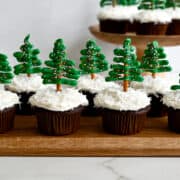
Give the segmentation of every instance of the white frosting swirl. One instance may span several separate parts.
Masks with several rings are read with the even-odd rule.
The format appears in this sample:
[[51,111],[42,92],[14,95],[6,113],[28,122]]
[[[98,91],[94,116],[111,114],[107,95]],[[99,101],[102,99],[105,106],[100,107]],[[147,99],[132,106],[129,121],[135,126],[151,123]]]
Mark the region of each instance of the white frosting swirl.
[[114,88],[109,88],[104,90],[98,94],[96,96],[94,99],[95,106],[99,108],[104,108],[121,111],[137,111],[146,107],[150,105],[150,99],[151,98],[147,97],[146,93],[140,91],[136,91],[130,88],[128,91],[129,92],[124,92],[119,88],[120,89]]
[[169,12],[168,14],[167,11],[159,9],[154,9],[156,10],[140,10],[138,14],[136,15],[135,19],[141,23],[147,23],[152,22],[156,24],[160,23],[165,24],[171,22],[172,18],[173,17],[169,16]]
[[0,109],[1,111],[5,109],[5,108],[9,108],[15,106],[13,105],[19,104],[19,96],[18,98],[17,94],[10,92],[11,91],[0,90]]
[[176,7],[175,9],[171,8],[167,8],[166,11],[171,18],[172,16],[172,19],[179,20],[180,20],[180,8]]
[[78,90],[70,88],[65,88],[60,92],[56,92],[56,90],[55,89],[51,87],[48,87],[37,91],[37,93],[31,97],[29,101],[32,106],[38,107],[53,111],[65,111],[72,110],[80,106],[86,106],[88,105],[88,101],[86,98],[86,96],[78,92]]
[[35,92],[42,87],[43,87],[41,76],[38,74],[32,74],[30,78],[25,74],[20,74],[22,75],[15,76],[11,84],[10,84],[6,86],[7,88],[8,89],[14,92],[19,92],[17,93],[24,92]]
[[107,82],[105,81],[105,77],[101,75],[97,74],[95,79],[91,79],[90,76],[91,75],[87,75],[81,76],[79,80],[78,81],[78,89],[81,90],[87,91],[93,93],[97,93],[107,88],[113,87],[117,87],[117,88],[121,85],[119,85],[114,82]]
[[170,89],[172,85],[177,83],[178,82],[177,77],[179,77],[174,74],[165,74],[167,75],[163,77],[159,76],[155,77],[157,78],[152,78],[152,76],[148,75],[149,76],[144,76],[144,81],[142,82],[133,82],[131,83],[131,87],[136,89],[140,89],[147,93],[148,94],[155,94],[153,95],[159,94],[157,93],[163,94],[167,93]]
[[169,107],[171,107],[175,109],[180,109],[180,90],[175,90],[177,91],[172,91],[167,93],[167,94],[164,95],[163,100],[163,104],[164,104]]
[[106,6],[102,8],[98,15],[98,19],[102,19],[103,20],[107,19],[120,20],[127,20],[132,21],[134,20],[134,16],[137,14],[138,10],[136,5],[131,5],[133,6],[118,6],[114,7],[110,6]]

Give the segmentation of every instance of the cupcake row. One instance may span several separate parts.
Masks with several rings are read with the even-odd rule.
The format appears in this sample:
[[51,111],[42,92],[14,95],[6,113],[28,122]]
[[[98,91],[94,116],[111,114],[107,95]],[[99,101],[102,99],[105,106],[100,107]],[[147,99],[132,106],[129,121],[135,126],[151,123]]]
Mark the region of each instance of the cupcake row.
[[98,19],[100,23],[100,31],[105,32],[114,33],[118,33],[123,34],[129,32],[133,32],[140,35],[180,35],[180,3],[177,1],[168,0],[166,1],[162,1],[142,0],[138,5],[136,1],[127,1],[120,2],[118,0],[116,4],[110,3],[106,3],[108,2],[101,0],[101,9],[98,15]]
[[[102,52],[101,48],[97,45],[95,41],[90,40],[86,43],[86,47],[80,52],[81,54],[79,69],[75,68],[75,61],[68,58],[66,51],[66,47],[62,39],[56,40],[52,51],[49,55],[49,60],[45,60],[45,67],[41,66],[42,62],[38,57],[40,51],[31,44],[28,35],[24,40],[24,44],[20,47],[20,51],[13,53],[19,63],[14,68],[15,77],[13,79],[13,73],[6,56],[2,54],[0,56],[1,83],[6,84],[4,89],[1,90],[0,114],[0,133],[10,130],[13,126],[14,117],[16,112],[16,105],[19,104],[17,110],[24,115],[28,112],[35,112],[37,119],[38,129],[41,133],[49,135],[63,135],[70,134],[78,130],[80,123],[80,116],[89,114],[98,115],[103,117],[103,126],[106,131],[110,133],[121,134],[133,134],[141,131],[150,108],[152,110],[157,110],[157,106],[153,109],[150,96],[157,97],[160,103],[164,95],[168,92],[170,88],[177,78],[173,78],[169,75],[164,77],[158,74],[171,71],[164,49],[155,41],[148,44],[141,62],[137,61],[136,50],[131,44],[131,39],[128,38],[124,40],[122,48],[118,48],[114,50],[114,63],[110,65],[110,70],[108,76],[99,75],[99,73],[109,70],[109,66],[105,56]],[[150,72],[149,76],[143,76],[143,72]],[[161,97],[158,97],[158,93],[161,93]],[[67,86],[73,86],[69,89]],[[159,109],[163,108],[160,105]]]

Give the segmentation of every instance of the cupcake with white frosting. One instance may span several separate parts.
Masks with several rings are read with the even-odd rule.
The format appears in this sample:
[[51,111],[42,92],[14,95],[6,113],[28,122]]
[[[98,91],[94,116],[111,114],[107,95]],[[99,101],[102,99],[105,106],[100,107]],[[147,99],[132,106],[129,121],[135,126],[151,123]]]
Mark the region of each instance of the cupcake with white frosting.
[[168,125],[169,129],[175,132],[180,133],[180,120],[179,122],[180,118],[180,80],[178,85],[174,85],[171,87],[171,91],[165,94],[163,98],[163,101],[164,105],[168,107]]
[[91,40],[89,40],[86,44],[86,48],[82,50],[81,51],[81,55],[82,55],[80,59],[81,62],[79,66],[81,70],[82,75],[78,81],[78,89],[85,95],[86,95],[89,101],[89,105],[86,110],[83,114],[86,115],[98,115],[97,110],[98,109],[94,109],[94,104],[93,100],[95,95],[101,91],[109,87],[117,87],[118,85],[114,83],[105,81],[105,77],[102,75],[100,75],[100,73],[108,70],[108,63],[106,59],[104,54],[101,53],[101,47],[97,46],[95,41]]
[[172,23],[170,23],[167,31],[167,35],[180,35],[180,2],[173,1],[171,0],[167,0],[167,11],[170,17],[171,15],[172,19]]
[[98,15],[98,19],[100,23],[100,30],[101,32],[116,33],[124,34],[125,33],[134,31],[135,33],[135,29],[129,28],[133,25],[134,21],[134,18],[138,11],[137,7],[136,5],[130,6],[124,6],[120,5],[115,7],[109,6],[103,7],[100,11]]
[[[15,115],[16,109],[16,105],[19,104],[19,100],[18,96],[14,93],[7,91],[3,88],[1,88],[0,91],[0,133],[5,133],[5,132],[10,130],[13,128]],[[0,80],[0,84],[3,85],[11,83],[13,76],[11,69],[11,67],[9,64],[7,56],[3,54],[0,54],[0,73],[1,75]]]
[[81,94],[77,89],[67,89],[61,85],[77,86],[77,81],[80,76],[80,72],[75,67],[75,62],[67,57],[66,48],[62,39],[55,40],[53,51],[49,55],[49,60],[45,61],[46,67],[42,69],[43,76],[42,74],[43,84],[54,84],[56,88],[49,86],[40,90],[34,95],[30,99],[30,103],[35,109],[37,119],[38,123],[38,129],[41,133],[54,136],[65,135],[73,133],[79,129],[80,123],[80,119],[81,113],[84,107],[88,105],[88,102],[85,95]]
[[135,53],[135,48],[131,44],[131,40],[127,38],[123,44],[123,49],[118,49],[120,48],[114,50],[114,56],[115,54],[114,61],[115,63],[111,65],[111,70],[108,77],[107,76],[106,81],[122,81],[123,87],[115,88],[108,88],[102,91],[95,96],[94,102],[96,107],[102,109],[102,115],[103,127],[106,132],[116,134],[125,135],[134,134],[139,132],[143,129],[145,120],[146,120],[146,115],[149,109],[150,99],[145,92],[137,91],[129,87],[131,81],[135,81],[142,82],[143,78],[141,75],[142,72],[140,68],[140,62],[137,61],[137,57]]
[[19,63],[15,66],[14,67],[14,72],[16,75],[13,80],[12,83],[6,86],[6,89],[11,91],[17,93],[20,99],[20,103],[17,109],[17,114],[24,115],[31,115],[34,113],[33,110],[28,102],[30,97],[39,89],[43,86],[42,82],[41,75],[37,73],[41,73],[41,61],[38,57],[39,53],[40,53],[39,49],[34,49],[33,45],[29,42],[30,35],[27,35],[24,40],[24,44],[20,47],[20,51],[14,53],[14,57],[16,58]]
[[142,58],[141,69],[142,69],[144,73],[148,73],[151,75],[148,75],[144,76],[144,81],[142,82],[135,82],[131,83],[131,86],[136,89],[140,89],[147,93],[152,99],[151,104],[151,109],[149,113],[148,112],[148,116],[153,117],[160,117],[165,116],[168,114],[167,113],[163,106],[162,102],[162,98],[165,93],[169,91],[169,89],[174,83],[176,78],[174,78],[174,74],[166,73],[171,71],[172,69],[170,65],[169,66],[169,62],[166,58],[166,55],[163,48],[159,46],[158,42],[157,41],[153,41],[147,45],[147,47],[144,52],[144,54]]
[[162,35],[166,34],[166,33],[169,23],[171,23],[172,19],[167,12],[167,11],[164,10],[166,6],[165,3],[165,1],[160,1],[143,0],[140,4],[138,8],[139,8],[139,12],[135,18],[137,23],[137,29],[136,33],[142,35]]

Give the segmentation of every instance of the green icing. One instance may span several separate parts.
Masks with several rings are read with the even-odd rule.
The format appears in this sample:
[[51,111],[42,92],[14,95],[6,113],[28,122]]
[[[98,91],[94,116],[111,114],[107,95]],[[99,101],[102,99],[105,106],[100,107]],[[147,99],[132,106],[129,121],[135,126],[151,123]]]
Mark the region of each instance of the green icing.
[[180,0],[167,0],[166,3],[166,7],[169,8],[173,8],[180,7]]
[[17,75],[22,74],[26,74],[30,76],[32,74],[36,73],[40,73],[41,71],[41,67],[40,67],[42,63],[40,59],[39,60],[38,56],[40,52],[39,49],[34,49],[32,44],[29,42],[30,36],[31,35],[27,35],[24,40],[24,43],[20,48],[21,51],[16,52],[13,54],[15,58],[16,58],[19,63],[18,65],[14,66],[14,73]]
[[80,59],[81,63],[80,63],[79,67],[81,70],[83,75],[84,74],[91,74],[103,72],[108,70],[108,63],[104,54],[101,53],[101,48],[98,46],[97,45],[95,41],[91,40],[89,40],[86,44],[86,48],[80,51],[81,55],[82,55]]
[[[173,90],[180,90],[180,79],[179,81],[179,85],[174,85],[170,88]],[[180,74],[179,75],[180,77]]]
[[165,9],[166,7],[166,0],[142,0],[138,8],[139,9],[151,10],[156,9]]
[[165,61],[166,55],[163,48],[161,47],[159,47],[159,45],[157,41],[154,41],[148,44],[146,49],[142,58],[142,62],[141,67],[142,68],[144,72],[149,72],[154,74],[157,73],[165,72],[169,72],[173,69],[169,66],[169,62],[170,61],[166,60]]
[[0,54],[0,83],[3,84],[7,84],[11,83],[12,78],[13,80],[13,75],[11,66],[9,65],[8,58],[6,55],[2,54]]
[[140,64],[141,64],[137,59],[135,47],[134,48],[131,44],[131,40],[132,39],[128,38],[124,40],[123,44],[123,48],[118,48],[114,50],[114,54],[115,56],[113,60],[116,63],[111,65],[111,70],[108,77],[106,77],[106,81],[136,81],[141,82],[144,80],[141,74],[142,72],[142,70],[140,68]]
[[75,62],[67,57],[66,48],[62,39],[59,39],[55,41],[53,50],[54,51],[49,54],[49,58],[50,60],[45,61],[45,63],[47,67],[43,68],[42,72],[43,74],[42,79],[43,77],[43,83],[46,84],[54,84],[59,85],[64,84],[72,86],[76,86],[77,85],[77,81],[80,76],[80,72],[75,67]]
[[140,0],[101,0],[100,3],[101,8],[102,7],[110,5],[112,6],[121,5],[127,6],[131,5],[135,5],[139,3]]

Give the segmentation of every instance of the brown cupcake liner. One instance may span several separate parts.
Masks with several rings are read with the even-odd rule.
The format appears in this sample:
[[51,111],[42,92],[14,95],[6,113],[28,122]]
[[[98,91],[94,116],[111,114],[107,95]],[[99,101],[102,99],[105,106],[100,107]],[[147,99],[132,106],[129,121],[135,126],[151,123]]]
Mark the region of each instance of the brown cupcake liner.
[[166,34],[169,35],[180,35],[180,20],[173,20],[172,23],[170,23],[168,27],[167,32]]
[[167,109],[163,104],[162,100],[163,96],[162,94],[157,94],[156,96],[152,94],[148,96],[151,98],[151,105],[150,110],[147,114],[148,117],[162,117],[167,116]]
[[168,126],[170,130],[176,132],[176,133],[180,133],[180,109],[176,109],[178,110],[172,108],[168,108]]
[[146,115],[149,109],[149,107],[147,107],[138,111],[118,111],[114,110],[104,109],[102,113],[103,118],[102,123],[103,121],[103,127],[105,131],[112,134],[127,135],[134,134],[138,133],[143,129],[146,118],[147,119]]
[[129,21],[125,20],[116,20],[109,19],[105,20],[100,20],[100,30],[101,32],[116,33],[124,34],[128,32],[128,27],[130,23]]
[[36,113],[38,128],[39,131],[44,134],[54,136],[58,136],[67,135],[75,132],[79,129],[80,123],[80,118],[81,112],[83,109],[83,107],[79,107],[71,111],[59,112],[52,111],[41,108],[37,108],[37,106],[35,109]]
[[162,24],[148,23],[144,23],[136,22],[136,33],[140,35],[165,35],[167,31],[168,25],[169,24]]
[[14,127],[14,121],[16,109],[14,105],[13,107],[7,108],[1,111],[0,112],[0,133],[4,133],[10,130]]

